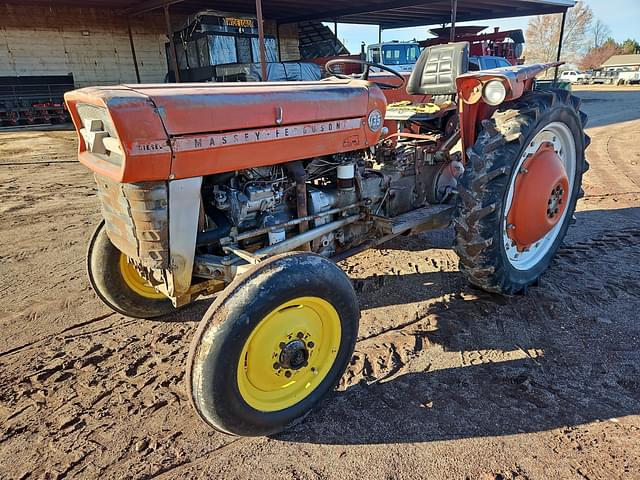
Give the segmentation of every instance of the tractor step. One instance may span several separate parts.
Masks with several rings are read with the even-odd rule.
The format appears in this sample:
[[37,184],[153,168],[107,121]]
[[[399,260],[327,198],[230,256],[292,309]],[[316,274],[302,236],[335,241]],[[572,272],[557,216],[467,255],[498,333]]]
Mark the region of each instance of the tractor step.
[[377,226],[386,234],[401,234],[410,231],[417,233],[424,231],[445,228],[450,224],[453,211],[455,207],[451,205],[429,205],[392,218],[380,217],[374,217]]

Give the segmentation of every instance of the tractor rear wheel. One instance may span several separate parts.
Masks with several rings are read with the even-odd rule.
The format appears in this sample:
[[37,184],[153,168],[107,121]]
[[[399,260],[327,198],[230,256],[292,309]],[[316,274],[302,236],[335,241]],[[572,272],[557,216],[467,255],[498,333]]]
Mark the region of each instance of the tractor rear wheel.
[[574,214],[577,201],[582,194],[582,176],[589,169],[583,152],[591,140],[583,131],[588,117],[579,110],[580,100],[563,90],[529,92],[519,99],[501,106],[490,119],[483,122],[475,145],[467,151],[467,166],[459,187],[459,196],[454,221],[456,229],[456,251],[460,258],[460,268],[470,283],[487,291],[509,295],[518,293],[535,283],[547,268],[565,236]]
[[189,394],[196,411],[207,424],[222,432],[244,436],[260,436],[280,432],[305,415],[326,395],[333,390],[350,361],[358,331],[359,311],[356,295],[348,278],[334,263],[320,256],[304,253],[289,253],[262,262],[234,281],[219,296],[204,316],[191,345],[187,369]]
[[134,318],[149,319],[160,317],[172,313],[175,309],[171,301],[164,295],[158,292],[138,272],[134,265],[130,263],[128,257],[118,250],[111,242],[107,235],[104,221],[102,221],[96,229],[90,241],[87,256],[87,269],[90,282],[94,290],[103,303],[118,313]]

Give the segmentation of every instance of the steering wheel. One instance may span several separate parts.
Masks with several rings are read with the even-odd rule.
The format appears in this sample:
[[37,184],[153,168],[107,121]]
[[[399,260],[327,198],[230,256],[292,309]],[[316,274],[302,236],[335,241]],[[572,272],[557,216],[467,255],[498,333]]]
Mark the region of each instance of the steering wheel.
[[[369,75],[372,67],[388,72],[400,80],[400,84],[391,84],[375,82],[381,89],[399,89],[405,86],[406,80],[400,73],[387,66],[381,64],[355,59],[347,58],[343,59],[337,58],[326,63],[325,68],[328,73],[337,78],[350,80],[354,79],[369,80]],[[336,72],[333,71],[332,67],[339,64],[355,64],[364,66],[364,72],[358,76],[351,76]]]

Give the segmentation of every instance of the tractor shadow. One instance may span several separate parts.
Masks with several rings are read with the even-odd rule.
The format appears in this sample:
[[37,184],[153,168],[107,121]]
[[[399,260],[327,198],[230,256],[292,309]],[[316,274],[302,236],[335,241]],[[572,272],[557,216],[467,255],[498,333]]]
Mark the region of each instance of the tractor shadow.
[[584,356],[564,365],[557,361],[538,360],[539,366],[529,359],[475,366],[456,367],[429,372],[405,374],[387,383],[357,385],[327,401],[302,424],[279,436],[279,440],[307,443],[346,445],[405,443],[418,443],[481,437],[493,437],[543,431],[640,414],[640,386],[637,366],[628,363],[620,364],[615,368],[604,362],[591,361],[578,365]]
[[455,241],[455,232],[453,227],[450,226],[444,229],[425,232],[414,236],[403,236],[397,237],[387,243],[374,247],[378,250],[386,250],[422,251],[426,248],[452,249]]
[[[596,211],[579,213],[577,231],[572,235],[571,246],[561,248],[559,257],[537,287],[532,287],[526,295],[506,298],[478,292],[466,286],[459,272],[415,273],[379,280],[379,275],[363,281],[378,282],[375,294],[360,293],[366,319],[367,310],[383,306],[414,308],[422,285],[422,299],[434,292],[429,286],[447,282],[443,300],[432,302],[416,321],[397,330],[361,337],[344,385],[301,423],[275,438],[283,441],[339,445],[364,444],[413,443],[536,432],[640,414],[640,325],[636,320],[640,304],[640,282],[635,267],[640,237],[640,208],[615,211]],[[619,228],[632,232],[626,236],[610,232],[608,221],[595,227],[608,214]],[[368,372],[355,371],[358,356],[370,364]],[[399,367],[388,372],[383,368],[393,360]]]
[[197,300],[193,303],[179,309],[170,314],[155,319],[153,320],[159,323],[177,324],[186,323],[186,324],[193,323],[199,323],[211,306],[215,299],[212,297],[205,297]]
[[[583,211],[575,213],[577,220],[576,225],[569,228],[564,244],[569,244],[586,237],[591,237],[600,233],[632,226],[640,225],[640,207],[631,207],[612,210],[595,210]],[[453,249],[455,241],[455,232],[452,226],[445,229],[430,231],[413,236],[399,236],[373,249],[383,253],[387,250],[392,250],[416,252],[432,249]]]

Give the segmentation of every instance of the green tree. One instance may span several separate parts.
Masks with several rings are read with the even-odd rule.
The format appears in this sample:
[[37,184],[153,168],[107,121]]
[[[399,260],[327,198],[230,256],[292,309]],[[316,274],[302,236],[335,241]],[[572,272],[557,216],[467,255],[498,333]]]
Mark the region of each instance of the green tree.
[[621,47],[624,54],[635,54],[640,53],[640,43],[634,39],[627,39],[622,43]]

